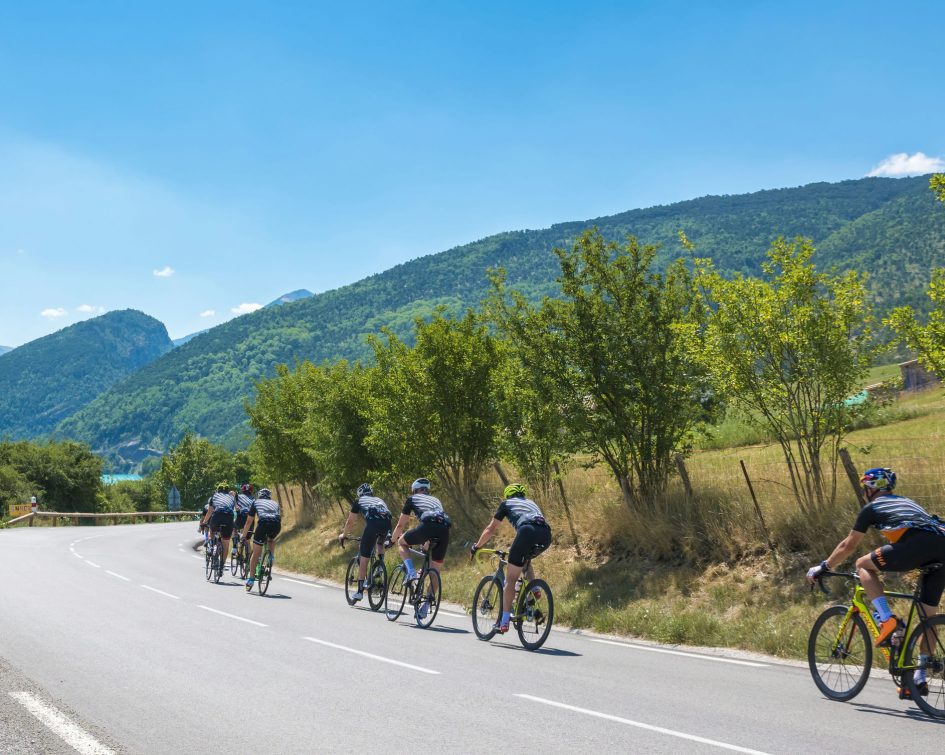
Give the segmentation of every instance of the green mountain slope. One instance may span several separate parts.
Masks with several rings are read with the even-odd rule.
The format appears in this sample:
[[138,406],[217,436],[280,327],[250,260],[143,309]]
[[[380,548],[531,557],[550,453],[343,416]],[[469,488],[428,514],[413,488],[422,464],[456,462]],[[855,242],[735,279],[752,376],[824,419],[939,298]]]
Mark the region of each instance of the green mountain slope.
[[113,312],[76,324],[12,350],[0,359],[0,437],[8,436],[14,439],[39,437],[47,434],[64,418],[72,414],[121,380],[168,351],[171,343],[164,325],[153,318],[133,309]]
[[713,258],[721,270],[757,272],[772,239],[778,235],[812,237],[820,247],[819,264],[884,272],[877,283],[907,281],[911,289],[902,296],[918,300],[932,261],[942,265],[942,245],[945,238],[945,212],[933,202],[926,178],[894,179],[871,178],[832,184],[823,183],[736,196],[708,197],[590,220],[559,224],[543,230],[508,232],[409,262],[353,284],[278,307],[267,308],[223,324],[155,361],[62,423],[57,433],[86,440],[99,449],[114,449],[133,440],[160,448],[175,442],[188,430],[236,446],[247,438],[243,400],[252,396],[254,380],[273,374],[276,363],[307,359],[363,358],[369,354],[364,337],[385,325],[406,336],[414,317],[428,314],[438,303],[454,308],[476,305],[487,292],[486,268],[501,265],[507,269],[509,282],[534,297],[553,292],[558,269],[553,246],[567,246],[585,228],[596,224],[607,237],[618,238],[630,232],[646,242],[661,244],[660,263],[688,254],[679,242],[678,231],[682,229],[697,246],[696,256]]

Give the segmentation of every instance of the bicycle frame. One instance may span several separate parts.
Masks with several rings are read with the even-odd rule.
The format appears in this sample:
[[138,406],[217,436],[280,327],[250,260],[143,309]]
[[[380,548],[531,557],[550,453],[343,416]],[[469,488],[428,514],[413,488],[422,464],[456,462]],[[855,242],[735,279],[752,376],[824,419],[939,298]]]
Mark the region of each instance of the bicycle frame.
[[[530,566],[531,559],[527,558],[522,569],[522,573],[516,581],[520,583],[516,598],[513,602],[511,620],[521,619],[525,616],[524,603],[526,596],[523,589],[526,583],[525,576]],[[508,563],[505,552],[495,549],[481,548],[476,551],[476,560],[480,560],[481,554],[487,554],[490,558],[495,557],[499,560],[494,576],[499,582],[504,592],[506,584],[505,567]]]

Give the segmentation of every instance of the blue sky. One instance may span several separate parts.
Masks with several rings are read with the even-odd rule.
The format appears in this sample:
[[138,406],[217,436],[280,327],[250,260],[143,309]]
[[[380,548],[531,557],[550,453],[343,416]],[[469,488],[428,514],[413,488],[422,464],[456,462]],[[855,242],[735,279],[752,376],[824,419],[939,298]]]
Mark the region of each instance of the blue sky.
[[696,197],[859,177],[885,164],[885,173],[929,172],[945,157],[945,113],[939,54],[945,9],[941,3],[797,2],[583,2],[546,2],[394,2],[345,4],[308,2],[4,3],[0,51],[0,344],[15,346],[102,311],[133,307],[159,318],[174,338],[210,326],[295,288],[325,291],[413,258],[505,230],[531,228]]

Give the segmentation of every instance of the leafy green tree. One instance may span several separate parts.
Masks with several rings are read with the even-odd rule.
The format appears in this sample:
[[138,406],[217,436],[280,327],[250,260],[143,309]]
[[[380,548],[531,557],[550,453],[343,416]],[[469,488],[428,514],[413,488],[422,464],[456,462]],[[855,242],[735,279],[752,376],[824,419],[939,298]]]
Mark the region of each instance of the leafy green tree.
[[945,379],[945,268],[939,268],[932,271],[932,277],[927,291],[931,304],[928,319],[925,325],[920,324],[915,312],[909,306],[896,308],[884,322],[896,332],[900,340],[917,353],[920,362],[939,376]]
[[233,485],[231,477],[233,470],[232,459],[228,451],[206,439],[192,434],[188,434],[163,457],[159,475],[165,490],[175,485],[181,496],[181,501],[183,509],[200,509],[221,481]]
[[837,451],[856,409],[845,405],[845,400],[859,390],[873,354],[872,319],[864,277],[854,272],[834,276],[819,272],[811,261],[814,249],[809,239],[777,240],[772,245],[760,279],[739,274],[729,280],[718,273],[707,260],[702,263],[698,279],[711,307],[705,334],[703,364],[712,376],[716,389],[750,420],[766,428],[780,443],[798,503],[808,513],[835,497]]
[[440,311],[428,323],[418,319],[415,324],[415,346],[409,347],[389,331],[384,331],[386,342],[376,336],[370,339],[378,366],[371,385],[369,430],[366,442],[371,452],[381,459],[388,481],[400,484],[413,477],[434,475],[464,514],[469,515],[468,505],[477,499],[475,485],[485,466],[495,460],[495,430],[497,418],[494,383],[497,349],[495,340],[483,323],[470,311],[457,320]]
[[29,501],[31,495],[43,496],[43,491],[34,487],[26,477],[13,464],[5,463],[0,465],[0,517],[6,516],[9,504],[21,504]]
[[23,441],[16,443],[5,441],[0,443],[0,466],[11,466],[35,490],[43,491],[41,501],[49,509],[62,511],[93,512],[98,510],[101,488],[102,460],[83,444],[72,442],[51,442],[40,444]]
[[944,203],[945,203],[945,174],[935,174],[930,179],[930,187],[938,199]]

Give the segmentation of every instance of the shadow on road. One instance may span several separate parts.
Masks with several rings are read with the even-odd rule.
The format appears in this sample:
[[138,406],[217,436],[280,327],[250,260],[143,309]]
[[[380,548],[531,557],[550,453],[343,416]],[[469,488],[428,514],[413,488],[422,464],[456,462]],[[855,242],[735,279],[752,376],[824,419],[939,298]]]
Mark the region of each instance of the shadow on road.
[[921,723],[936,725],[945,725],[945,719],[936,719],[929,716],[917,708],[912,708],[905,710],[891,708],[862,703],[852,703],[851,705],[860,712],[892,717],[907,720],[912,720]]
[[525,648],[518,645],[499,643],[493,643],[492,647],[502,648],[535,654],[536,655],[545,655],[557,657],[583,657],[583,654],[559,649],[543,647],[533,651],[530,651]]
[[451,634],[470,634],[469,630],[446,626],[444,625],[435,625],[424,629],[418,626],[414,623],[409,624],[398,622],[398,626],[421,631],[428,632]]

